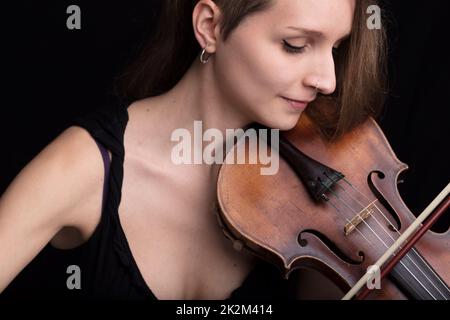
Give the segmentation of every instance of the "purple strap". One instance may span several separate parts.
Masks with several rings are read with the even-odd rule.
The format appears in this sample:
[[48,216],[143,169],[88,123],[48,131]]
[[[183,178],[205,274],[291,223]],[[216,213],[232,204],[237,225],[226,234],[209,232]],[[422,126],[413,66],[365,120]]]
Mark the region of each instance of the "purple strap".
[[106,201],[108,190],[109,171],[110,167],[110,161],[109,154],[106,148],[101,143],[96,140],[95,140],[99,148],[102,155],[104,166],[105,175],[104,180],[103,188],[102,209],[102,213]]

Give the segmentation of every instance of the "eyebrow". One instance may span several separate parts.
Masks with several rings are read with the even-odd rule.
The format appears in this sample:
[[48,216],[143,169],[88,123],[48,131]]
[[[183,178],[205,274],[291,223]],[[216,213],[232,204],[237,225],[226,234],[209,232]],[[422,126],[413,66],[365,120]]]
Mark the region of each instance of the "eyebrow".
[[[321,31],[313,30],[312,29],[296,27],[292,26],[288,26],[287,28],[302,32],[303,33],[307,35],[314,36],[319,38],[323,38],[325,37],[323,33]],[[338,40],[338,41],[342,41],[346,39],[350,36],[351,33],[348,33],[339,39]]]

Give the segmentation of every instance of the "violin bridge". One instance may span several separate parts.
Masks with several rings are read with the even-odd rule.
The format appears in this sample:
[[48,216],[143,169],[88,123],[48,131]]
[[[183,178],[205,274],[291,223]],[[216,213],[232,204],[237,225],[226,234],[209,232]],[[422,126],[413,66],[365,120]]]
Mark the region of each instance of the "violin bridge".
[[372,202],[367,206],[360,211],[350,222],[345,225],[344,230],[345,235],[347,236],[353,232],[357,227],[360,224],[368,218],[374,213],[374,204],[376,200]]

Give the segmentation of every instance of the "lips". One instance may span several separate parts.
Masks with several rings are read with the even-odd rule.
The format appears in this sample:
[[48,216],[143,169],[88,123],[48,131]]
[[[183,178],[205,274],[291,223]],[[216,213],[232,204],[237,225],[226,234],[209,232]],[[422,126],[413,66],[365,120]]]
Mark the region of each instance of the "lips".
[[296,100],[284,97],[281,97],[286,101],[287,101],[289,105],[295,109],[301,109],[301,110],[305,109],[309,102],[311,102],[311,100],[303,100],[305,101],[300,100]]
[[302,103],[309,103],[313,101],[315,99],[310,100],[306,99],[293,99],[286,97],[283,96],[282,98],[283,98],[290,101]]

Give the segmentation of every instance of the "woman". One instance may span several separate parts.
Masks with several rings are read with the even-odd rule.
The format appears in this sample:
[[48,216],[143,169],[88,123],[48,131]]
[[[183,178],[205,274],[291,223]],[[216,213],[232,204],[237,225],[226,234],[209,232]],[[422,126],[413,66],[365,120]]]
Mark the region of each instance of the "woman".
[[24,168],[0,199],[0,293],[34,258],[55,263],[47,266],[48,274],[34,279],[49,291],[36,291],[40,295],[76,297],[179,299],[274,298],[292,298],[295,284],[281,280],[272,267],[245,252],[235,252],[220,230],[214,212],[218,164],[177,165],[173,160],[172,132],[181,128],[194,134],[194,121],[201,121],[203,130],[216,129],[224,133],[226,129],[244,128],[254,122],[276,129],[287,130],[293,128],[304,111],[316,122],[325,138],[336,138],[378,112],[383,91],[384,37],[381,30],[368,30],[366,10],[374,1],[336,0],[314,1],[257,0],[252,2],[241,0],[166,1],[157,35],[125,76],[127,98],[76,121]]

